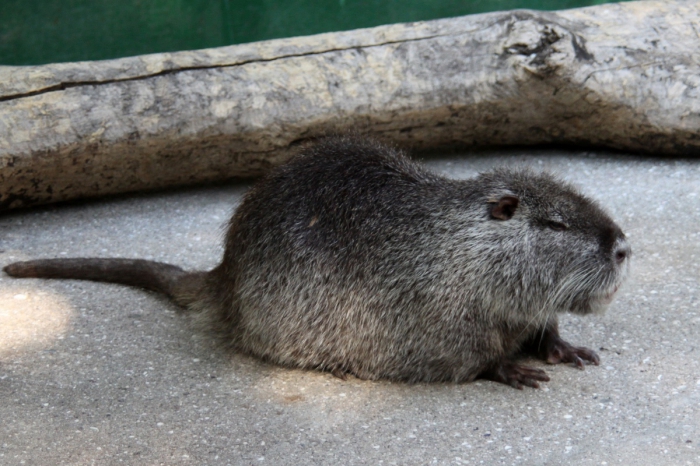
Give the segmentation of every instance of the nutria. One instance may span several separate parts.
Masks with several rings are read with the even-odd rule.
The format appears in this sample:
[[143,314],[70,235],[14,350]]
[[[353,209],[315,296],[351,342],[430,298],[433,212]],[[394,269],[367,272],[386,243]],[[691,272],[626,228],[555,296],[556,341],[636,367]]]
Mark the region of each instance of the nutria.
[[498,169],[467,180],[452,180],[434,174],[396,149],[346,136],[321,141],[269,173],[248,192],[230,222],[222,263],[209,272],[188,272],[168,264],[132,259],[53,259],[13,263],[3,269],[14,277],[70,278],[114,282],[164,292],[178,304],[196,313],[229,347],[281,365],[329,371],[343,378],[347,373],[363,379],[387,379],[414,382],[445,381],[466,382],[481,377],[521,388],[549,380],[545,371],[517,364],[513,359],[520,351],[531,351],[550,363],[599,364],[599,357],[590,349],[572,346],[560,338],[557,326],[557,312],[592,313],[604,311],[628,272],[630,249],[623,232],[597,204],[548,174],[522,169]]

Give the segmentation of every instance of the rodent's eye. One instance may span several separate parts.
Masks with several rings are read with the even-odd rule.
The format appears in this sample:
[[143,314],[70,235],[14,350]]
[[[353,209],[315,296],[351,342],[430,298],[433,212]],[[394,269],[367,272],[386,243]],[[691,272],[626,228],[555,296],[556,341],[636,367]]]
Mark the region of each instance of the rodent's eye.
[[547,222],[547,226],[551,229],[555,231],[564,231],[568,229],[567,225],[563,223],[551,220]]

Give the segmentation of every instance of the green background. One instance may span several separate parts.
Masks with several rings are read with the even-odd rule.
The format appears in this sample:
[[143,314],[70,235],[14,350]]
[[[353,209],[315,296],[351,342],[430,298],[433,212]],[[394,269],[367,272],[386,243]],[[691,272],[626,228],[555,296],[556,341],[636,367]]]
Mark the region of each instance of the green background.
[[601,0],[588,1],[574,0],[273,0],[247,1],[243,0],[0,0],[0,65],[23,65],[112,58],[158,52],[205,48],[275,38],[368,27],[391,23],[431,19],[515,8],[528,8],[549,10],[571,8],[608,2]]

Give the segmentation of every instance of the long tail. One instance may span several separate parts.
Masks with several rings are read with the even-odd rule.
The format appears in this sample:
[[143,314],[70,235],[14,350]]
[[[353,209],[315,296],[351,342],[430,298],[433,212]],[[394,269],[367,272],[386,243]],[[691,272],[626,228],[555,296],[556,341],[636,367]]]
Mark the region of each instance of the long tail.
[[44,259],[13,263],[2,268],[8,275],[20,278],[52,278],[75,279],[114,283],[143,288],[165,294],[179,304],[185,307],[194,300],[204,284],[206,273],[202,272],[187,272],[179,267],[164,263],[137,259],[79,258],[69,259]]

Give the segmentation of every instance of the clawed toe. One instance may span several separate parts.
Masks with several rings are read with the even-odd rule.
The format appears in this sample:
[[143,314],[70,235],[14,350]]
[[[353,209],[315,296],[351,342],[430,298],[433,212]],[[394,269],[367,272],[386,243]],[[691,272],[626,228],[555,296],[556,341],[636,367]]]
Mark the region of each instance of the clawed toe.
[[584,347],[576,347],[563,340],[559,334],[558,329],[558,325],[556,321],[550,321],[544,329],[535,333],[531,339],[523,346],[523,351],[533,353],[545,361],[550,364],[571,363],[576,367],[583,370],[586,364],[600,365],[600,359],[594,350]]
[[518,389],[522,389],[524,385],[534,388],[539,388],[539,382],[545,382],[550,380],[545,371],[538,369],[509,362],[505,362],[493,367],[480,375],[485,379],[507,384]]
[[548,364],[568,363],[572,363],[580,369],[584,369],[586,363],[597,365],[599,365],[600,361],[599,357],[593,350],[583,347],[575,347],[562,340],[554,344],[549,348],[546,360]]

